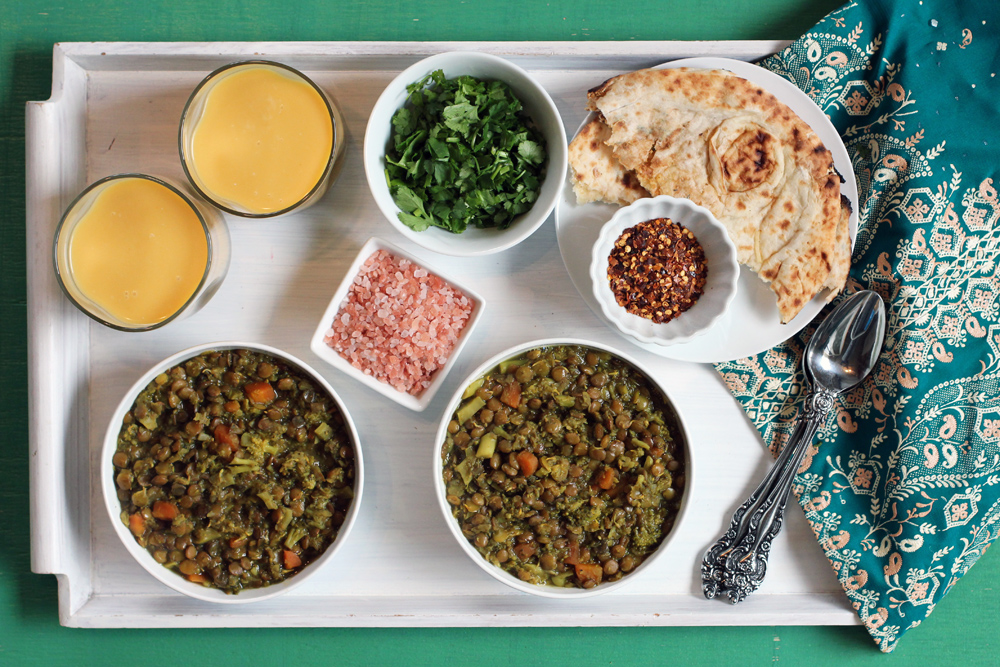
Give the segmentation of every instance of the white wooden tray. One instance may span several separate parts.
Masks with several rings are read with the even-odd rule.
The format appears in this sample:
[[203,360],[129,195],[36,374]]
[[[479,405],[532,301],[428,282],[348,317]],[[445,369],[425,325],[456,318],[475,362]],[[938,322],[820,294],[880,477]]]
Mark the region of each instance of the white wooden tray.
[[[78,627],[261,626],[476,626],[851,624],[858,622],[799,510],[792,508],[771,556],[769,575],[760,591],[738,607],[701,597],[698,565],[703,550],[720,534],[736,504],[746,496],[771,462],[751,425],[711,367],[663,359],[631,345],[600,321],[577,294],[562,263],[552,220],[517,248],[483,259],[444,258],[409,244],[382,218],[365,184],[360,153],[366,118],[379,93],[396,73],[421,57],[444,50],[477,49],[507,57],[534,72],[556,100],[568,128],[576,128],[584,116],[585,91],[614,74],[676,58],[706,55],[753,59],[778,50],[780,42],[686,42],[554,43],[76,43],[55,45],[52,99],[27,104],[27,231],[32,569],[58,575],[60,623]],[[185,598],[156,582],[133,561],[113,533],[99,492],[97,456],[112,408],[139,375],[157,361],[187,346],[221,339],[243,339],[278,346],[316,365],[344,398],[361,431],[368,475],[363,508],[349,542],[309,588],[264,603],[221,607]],[[434,502],[431,457],[436,422],[460,379],[488,356],[525,340],[563,335],[589,338],[625,349],[660,375],[687,422],[698,467],[691,511],[666,555],[639,581],[607,595],[574,602],[541,599],[511,590],[483,574],[455,544]],[[267,222],[230,219],[234,258],[227,280],[212,302],[196,316],[148,334],[126,334],[90,322],[61,295],[52,272],[51,245],[56,222],[71,198],[89,182],[114,172],[139,171],[183,179],[176,148],[177,122],[189,92],[205,74],[221,64],[248,57],[274,58],[304,70],[331,94],[344,113],[349,141],[342,176],[320,204],[291,218]],[[424,413],[412,413],[326,366],[309,351],[310,334],[360,245],[373,234],[406,247],[429,264],[465,278],[488,301],[487,313],[437,397]]]

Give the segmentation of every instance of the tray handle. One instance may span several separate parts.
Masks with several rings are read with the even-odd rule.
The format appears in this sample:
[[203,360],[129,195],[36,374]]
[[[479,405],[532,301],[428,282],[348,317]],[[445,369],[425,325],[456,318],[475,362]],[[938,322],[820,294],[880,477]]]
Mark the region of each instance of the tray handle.
[[[74,193],[86,177],[85,136],[86,72],[68,58],[60,44],[55,45],[53,55],[53,86],[50,101],[26,103],[26,211],[29,452],[30,508],[32,570],[37,573],[77,575],[89,569],[90,534],[88,518],[90,497],[88,430],[85,392],[89,349],[89,326],[74,318],[82,317],[61,294],[52,267],[52,241],[67,193]],[[69,606],[74,607],[89,595],[90,586],[75,586]],[[68,582],[59,577],[61,589]]]

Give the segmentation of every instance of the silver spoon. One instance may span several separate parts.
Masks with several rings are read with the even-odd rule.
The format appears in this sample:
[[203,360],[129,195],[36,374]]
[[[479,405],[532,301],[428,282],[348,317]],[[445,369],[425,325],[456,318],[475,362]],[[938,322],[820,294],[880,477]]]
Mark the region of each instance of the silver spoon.
[[812,389],[805,399],[803,411],[789,439],[775,463],[759,486],[735,512],[728,530],[706,553],[701,568],[704,595],[711,599],[724,592],[733,604],[740,602],[759,587],[765,575],[771,543],[780,530],[785,506],[796,472],[818,429],[824,422],[838,394],[859,384],[872,370],[880,353],[885,333],[886,315],[882,299],[873,291],[861,291],[844,300],[822,322],[807,345],[803,359],[804,374]]

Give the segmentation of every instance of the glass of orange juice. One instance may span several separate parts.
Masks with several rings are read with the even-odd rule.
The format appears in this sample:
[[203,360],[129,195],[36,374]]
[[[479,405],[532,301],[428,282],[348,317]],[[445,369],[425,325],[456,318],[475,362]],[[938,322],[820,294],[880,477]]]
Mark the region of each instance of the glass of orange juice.
[[158,177],[141,174],[120,174],[104,178],[88,186],[69,207],[57,227],[54,242],[54,261],[57,278],[65,294],[79,309],[102,324],[123,331],[149,331],[196,312],[208,302],[222,284],[230,263],[230,239],[227,227],[218,211],[184,192],[180,185]]
[[280,63],[268,61],[242,61],[223,66],[207,76],[193,91],[182,114],[179,132],[179,150],[183,168],[192,185],[208,201],[230,214],[250,218],[266,218],[304,209],[321,198],[336,177],[344,145],[343,122],[336,106],[320,87],[299,71]]

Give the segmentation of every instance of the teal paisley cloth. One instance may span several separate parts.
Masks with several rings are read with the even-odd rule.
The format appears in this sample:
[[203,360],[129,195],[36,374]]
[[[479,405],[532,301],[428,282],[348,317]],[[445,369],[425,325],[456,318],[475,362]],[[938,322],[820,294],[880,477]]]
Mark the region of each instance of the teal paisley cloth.
[[[759,64],[801,87],[829,116],[848,146],[860,194],[860,221],[846,293],[869,288],[884,297],[889,317],[886,344],[872,377],[840,399],[796,476],[794,489],[821,546],[864,625],[883,651],[891,651],[903,633],[921,623],[1000,533],[1000,201],[997,188],[1000,133],[1000,3],[878,0],[844,5],[787,48]],[[791,340],[757,356],[717,365],[719,372],[773,451],[779,450],[792,429],[802,398],[801,355],[816,323]]]

